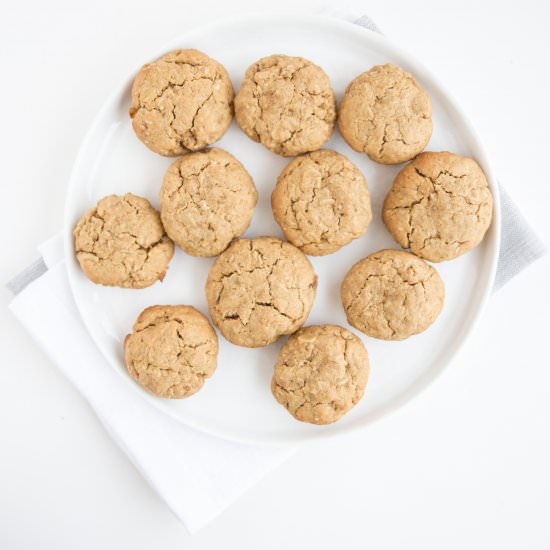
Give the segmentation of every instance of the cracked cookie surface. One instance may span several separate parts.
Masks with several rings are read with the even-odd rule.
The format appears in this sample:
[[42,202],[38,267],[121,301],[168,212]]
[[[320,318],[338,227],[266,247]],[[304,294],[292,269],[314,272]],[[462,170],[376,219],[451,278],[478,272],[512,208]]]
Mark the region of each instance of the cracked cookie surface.
[[132,378],[148,391],[158,397],[171,398],[186,398],[200,390],[206,378],[212,377],[217,365],[218,342],[216,333],[204,315],[191,306],[180,305],[178,306],[154,306],[146,308],[138,317],[134,325],[132,333],[126,337],[124,344],[125,360],[128,371]]
[[123,196],[111,195],[103,198],[80,219],[73,233],[76,257],[84,273],[92,282],[103,285],[137,289],[146,287],[163,278],[174,251],[174,244],[166,234],[161,222],[159,213],[155,210],[148,200],[128,193]]
[[235,344],[247,347],[259,347],[273,343],[281,336],[294,332],[305,322],[312,307],[317,285],[317,276],[307,257],[293,245],[273,237],[260,237],[252,239],[241,239],[234,242],[216,259],[209,272],[205,289],[211,318],[226,339]]
[[273,55],[261,59],[248,68],[241,87],[235,98],[235,116],[239,127],[253,140],[259,142],[274,153],[284,156],[292,156],[319,149],[329,138],[332,133],[336,117],[335,98],[328,76],[321,68],[304,58],[281,55]]
[[132,101],[129,112],[134,130],[141,141],[153,151],[165,156],[176,156],[201,149],[220,139],[231,124],[233,113],[233,89],[228,73],[222,65],[205,54],[193,49],[171,51],[152,63],[144,65],[137,74],[132,87]]
[[360,339],[349,331],[339,326],[323,325],[304,327],[290,337],[286,344],[282,347],[277,360],[271,386],[274,397],[298,420],[315,424],[328,424],[336,421],[352,408],[362,397],[368,379],[369,369],[368,353]]
[[354,327],[372,337],[388,340],[401,340],[425,330],[433,323],[441,311],[444,301],[444,283],[436,270],[421,259],[412,254],[397,250],[382,250],[368,256],[354,265],[345,277],[341,287],[341,297],[348,321]]
[[275,219],[288,240],[308,255],[323,255],[331,253],[359,237],[365,232],[372,218],[370,198],[366,181],[359,169],[344,156],[332,150],[320,150],[296,158],[287,165],[279,177],[271,198],[272,207]]
[[340,132],[345,140],[355,151],[364,152],[374,161],[385,164],[396,164],[409,160],[422,151],[428,143],[432,133],[431,104],[429,97],[416,81],[413,76],[391,63],[374,67],[358,76],[348,85],[338,111],[338,124]]
[[220,254],[234,238],[239,236],[249,227],[258,196],[253,180],[240,162],[229,153],[221,149],[213,149],[188,154],[173,162],[166,172],[160,193],[161,217],[167,233],[184,251],[193,256],[214,256]]
[[493,207],[493,198],[485,176],[478,164],[472,159],[447,152],[427,152],[421,154],[399,172],[385,200],[383,208],[383,219],[386,226],[397,242],[404,248],[408,248],[415,254],[433,262],[438,262],[453,259],[467,252],[478,245],[482,240],[491,223]]

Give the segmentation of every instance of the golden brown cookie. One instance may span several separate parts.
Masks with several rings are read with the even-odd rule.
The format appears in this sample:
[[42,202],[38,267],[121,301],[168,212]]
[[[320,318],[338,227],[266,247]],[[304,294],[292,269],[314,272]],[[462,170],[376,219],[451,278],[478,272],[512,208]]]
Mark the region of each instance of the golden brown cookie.
[[192,49],[184,49],[169,52],[156,61],[142,67],[135,78],[132,89],[132,102],[129,112],[132,119],[132,124],[138,138],[151,150],[165,156],[177,156],[203,148],[219,140],[231,124],[233,113],[233,89],[228,73],[221,64],[199,51]]
[[334,151],[326,149],[313,152],[296,158],[287,165],[279,177],[271,198],[272,207],[275,219],[288,240],[308,255],[324,255],[334,252],[346,244],[359,237],[365,232],[372,218],[370,198],[366,181],[359,169],[344,156]]
[[441,311],[444,300],[444,284],[436,270],[421,259],[412,254],[397,250],[382,250],[372,254],[355,264],[347,274],[341,286],[341,298],[349,323],[363,333],[376,338],[388,340],[401,340],[425,330],[433,323]]
[[358,76],[348,85],[338,111],[338,124],[340,132],[345,140],[355,151],[364,152],[374,161],[385,164],[397,164],[411,159],[426,147],[432,132],[431,103],[428,95],[420,86],[412,75],[391,64],[374,67]]
[[143,288],[163,279],[174,251],[173,243],[164,231],[159,214],[146,199],[129,193],[123,196],[111,195],[103,198],[80,219],[73,233],[76,257],[85,275],[92,281],[98,284],[128,288]]
[[446,152],[427,152],[421,154],[399,172],[385,200],[383,208],[383,219],[386,226],[398,243],[404,248],[410,248],[411,252],[428,260],[435,262],[453,259],[470,250],[480,243],[491,223],[493,206],[492,195],[485,176],[478,164],[473,159]]
[[202,388],[205,379],[211,377],[216,368],[218,348],[217,335],[205,316],[191,306],[180,305],[178,306],[154,306],[146,308],[138,317],[134,325],[132,333],[127,336],[124,342],[125,361],[129,374],[145,389],[158,397],[171,398],[187,398]]
[[272,392],[276,399],[298,420],[320,425],[335,422],[351,409],[363,396],[369,373],[369,361],[367,351],[358,337],[342,327],[333,325],[306,326],[290,337],[279,353],[271,385]]
[[272,55],[261,59],[247,69],[241,88],[235,98],[235,114],[238,125],[253,140],[259,142],[273,152],[283,156],[292,156],[318,149],[327,141],[332,133],[336,115],[334,94],[331,88],[328,76],[321,68],[304,58],[281,55]]
[[205,288],[211,318],[226,339],[235,344],[248,347],[259,347],[273,343],[281,336],[294,332],[305,322],[312,307],[317,285],[317,276],[306,256],[294,246],[273,237],[260,237],[252,239],[240,239],[231,244],[216,260],[210,269]]
[[165,175],[160,194],[161,217],[167,233],[184,251],[193,256],[214,256],[220,254],[234,238],[240,236],[249,226],[258,197],[253,180],[240,162],[229,153],[221,149],[215,148],[186,155],[180,158],[170,165]]

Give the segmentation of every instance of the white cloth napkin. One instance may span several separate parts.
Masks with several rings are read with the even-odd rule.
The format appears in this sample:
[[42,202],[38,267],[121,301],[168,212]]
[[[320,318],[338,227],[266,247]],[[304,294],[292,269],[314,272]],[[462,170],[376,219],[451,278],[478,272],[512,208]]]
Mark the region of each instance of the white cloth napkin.
[[191,429],[166,416],[137,394],[107,363],[87,333],[72,298],[63,258],[62,236],[58,235],[40,247],[47,271],[30,283],[14,298],[9,307],[38,344],[88,401],[112,437],[155,490],[192,534],[210,521],[241,494],[291,454],[293,450],[238,444],[206,435]]
[[[192,534],[208,523],[248,488],[292,454],[293,450],[237,444],[200,433],[164,415],[130,388],[105,360],[87,333],[74,304],[64,265],[62,239],[60,234],[39,247],[41,258],[7,285],[16,296],[10,304],[10,309],[39,345],[89,402],[112,437],[159,495]],[[512,202],[501,190],[502,216],[502,245],[495,288],[499,287],[533,261],[544,254],[545,249]],[[375,32],[379,32],[375,24],[365,15],[353,21]]]

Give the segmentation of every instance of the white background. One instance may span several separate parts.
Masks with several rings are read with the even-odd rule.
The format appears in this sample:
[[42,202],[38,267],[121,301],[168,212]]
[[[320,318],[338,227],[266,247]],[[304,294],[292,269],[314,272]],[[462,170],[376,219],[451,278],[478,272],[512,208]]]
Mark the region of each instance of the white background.
[[[217,549],[372,548],[465,549],[549,549],[550,543],[550,362],[548,350],[550,257],[545,257],[494,295],[475,333],[453,365],[422,396],[396,414],[354,436],[305,448],[246,494],[206,528],[191,538],[110,439],[86,403],[43,355],[5,309],[11,294],[0,288],[1,357],[0,366],[0,549]],[[4,283],[37,257],[35,245],[61,229],[65,188],[75,154],[91,119],[119,80],[172,37],[210,18],[259,9],[260,1],[104,1],[0,2],[0,107],[1,211],[0,283]],[[369,13],[387,35],[425,63],[455,92],[483,138],[502,182],[546,243],[550,243],[550,180],[547,167],[550,148],[549,4],[541,0],[516,2],[382,0],[353,5],[353,11]],[[318,12],[320,3],[277,0],[275,8]]]

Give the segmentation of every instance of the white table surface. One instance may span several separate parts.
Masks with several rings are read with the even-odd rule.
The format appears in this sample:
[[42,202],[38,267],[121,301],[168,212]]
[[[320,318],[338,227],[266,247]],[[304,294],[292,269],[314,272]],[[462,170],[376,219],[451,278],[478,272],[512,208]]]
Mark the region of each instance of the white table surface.
[[[191,538],[110,439],[84,400],[41,353],[5,308],[11,294],[1,288],[0,328],[2,351],[0,370],[0,549],[209,549],[380,548],[457,549],[548,549],[550,545],[550,361],[549,357],[550,257],[546,257],[494,295],[477,330],[455,363],[422,396],[396,414],[355,436],[305,448],[255,487],[206,528]],[[110,91],[127,72],[174,35],[209,18],[257,8],[259,1],[96,1],[59,0],[15,2],[0,3],[0,80],[1,222],[0,282],[4,283],[36,257],[35,245],[61,228],[65,187],[72,163],[85,130]],[[502,182],[546,242],[550,243],[550,178],[546,167],[550,148],[549,4],[541,1],[504,2],[395,0],[363,4],[384,32],[430,66],[455,91],[483,137]],[[318,10],[319,2],[276,1],[277,9]]]

